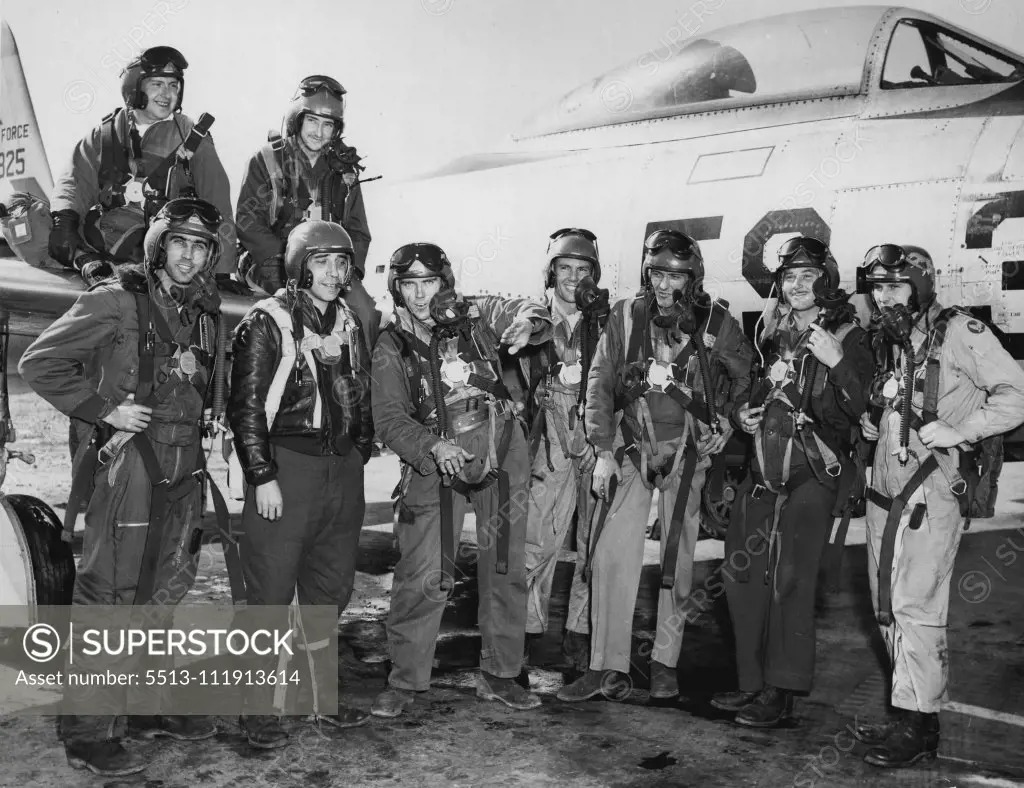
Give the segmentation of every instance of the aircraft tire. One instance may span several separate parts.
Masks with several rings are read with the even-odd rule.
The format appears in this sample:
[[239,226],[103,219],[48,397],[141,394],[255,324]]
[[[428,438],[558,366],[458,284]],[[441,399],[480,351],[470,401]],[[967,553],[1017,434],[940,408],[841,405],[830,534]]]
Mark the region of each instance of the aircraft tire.
[[35,585],[37,605],[71,605],[76,572],[76,565],[71,544],[61,539],[62,525],[53,510],[40,499],[25,495],[10,495],[5,498],[4,504],[9,517],[19,523],[27,543]]

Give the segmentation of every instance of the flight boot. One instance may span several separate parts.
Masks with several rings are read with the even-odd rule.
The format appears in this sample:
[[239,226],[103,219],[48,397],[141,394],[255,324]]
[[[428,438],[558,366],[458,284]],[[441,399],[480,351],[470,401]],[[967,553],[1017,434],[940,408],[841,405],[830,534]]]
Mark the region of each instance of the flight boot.
[[766,685],[756,697],[751,704],[737,712],[735,723],[749,727],[762,728],[775,728],[779,727],[792,718],[793,706],[793,694],[788,690]]
[[282,726],[280,718],[275,715],[244,715],[239,717],[239,724],[250,746],[256,749],[272,749],[282,747],[288,744],[289,735]]
[[749,706],[753,703],[760,693],[757,691],[749,691],[737,690],[735,691],[725,692],[714,695],[710,702],[713,707],[728,712],[737,712]]
[[117,777],[135,774],[143,771],[148,764],[146,759],[139,753],[127,750],[119,741],[105,740],[97,742],[65,742],[65,751],[68,763],[72,768],[85,769],[103,777]]
[[557,694],[557,698],[564,702],[581,702],[597,696],[602,696],[609,700],[618,702],[626,699],[630,696],[632,689],[632,681],[627,673],[613,670],[598,670],[588,669],[584,675],[572,683],[563,687]]
[[497,700],[509,707],[518,710],[527,710],[539,707],[542,701],[536,694],[529,692],[520,685],[516,679],[496,677],[481,670],[477,676],[476,689],[477,696],[485,700]]
[[129,718],[129,731],[133,738],[151,740],[157,737],[167,737],[179,741],[200,741],[214,737],[217,733],[217,726],[210,718],[202,716],[170,715],[134,715]]
[[416,692],[404,689],[389,686],[376,697],[371,707],[371,714],[378,717],[391,718],[400,716],[406,709],[411,708],[415,701]]
[[679,696],[678,680],[676,667],[670,667],[652,659],[650,666],[650,698],[658,700],[675,698]]
[[924,713],[910,710],[904,712],[900,721],[893,729],[883,745],[869,749],[864,758],[865,762],[872,765],[889,768],[899,768],[909,766],[921,761],[928,761],[936,759],[939,742],[940,727],[937,713]]

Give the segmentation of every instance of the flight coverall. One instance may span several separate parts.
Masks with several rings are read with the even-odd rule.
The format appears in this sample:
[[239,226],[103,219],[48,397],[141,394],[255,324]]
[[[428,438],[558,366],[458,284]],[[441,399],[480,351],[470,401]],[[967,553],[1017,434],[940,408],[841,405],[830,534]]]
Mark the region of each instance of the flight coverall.
[[[283,297],[271,297],[252,307],[235,332],[229,419],[246,486],[241,528],[240,548],[248,605],[288,606],[296,595],[300,605],[337,605],[339,613],[346,607],[353,589],[359,538],[365,514],[364,465],[370,455],[373,429],[370,405],[369,356],[357,318],[341,299],[331,303],[322,315],[304,292],[299,291],[294,312]],[[255,496],[257,486],[277,480],[283,501],[280,519],[269,521],[257,512]],[[283,351],[298,342],[308,346],[312,338],[337,340],[339,354],[328,356],[319,350],[306,350],[284,358]],[[323,648],[330,633],[304,632],[311,653]],[[320,681],[338,680],[321,669],[332,666],[314,656]],[[302,339],[296,338],[295,315],[302,320]],[[284,320],[288,330],[283,330],[277,319]]]
[[[374,352],[372,402],[375,428],[382,442],[397,453],[404,463],[396,531],[402,556],[395,568],[387,630],[393,667],[387,682],[396,688],[421,692],[429,687],[435,646],[448,593],[442,588],[442,479],[431,453],[439,438],[429,373],[418,374],[429,363],[416,348],[430,341],[430,330],[399,306],[395,324],[382,332]],[[488,395],[479,388],[451,377],[442,380],[448,420],[488,418],[483,427],[465,434],[475,439],[461,444],[478,458],[487,457],[502,439],[508,444],[505,457],[497,456],[498,467],[508,475],[508,505],[507,566],[499,572],[498,559],[503,557],[498,482],[471,492],[468,503],[463,494],[454,494],[450,539],[457,545],[464,517],[471,507],[477,522],[478,623],[482,640],[480,668],[498,678],[516,678],[520,674],[524,648],[526,611],[525,540],[530,465],[526,437],[509,399]],[[551,338],[550,320],[546,308],[527,299],[473,298],[480,318],[471,331],[474,350],[457,355],[456,339],[441,341],[444,362],[468,364],[475,374],[494,382],[500,381],[497,340],[517,319],[530,318],[534,328],[529,344],[540,344]]]
[[[600,536],[596,533],[603,506],[597,509],[591,532],[591,670],[629,671],[632,623],[643,563],[645,532],[655,484],[659,487],[659,516],[666,527],[660,542],[664,584],[666,576],[673,577],[672,588],[661,588],[658,601],[657,632],[651,659],[669,667],[677,665],[686,617],[685,603],[691,591],[694,553],[699,532],[701,493],[711,456],[696,458],[694,443],[710,430],[663,389],[655,387],[625,407],[620,427],[616,427],[617,404],[626,392],[629,375],[639,371],[652,381],[651,368],[675,363],[685,349],[694,347],[687,334],[675,338],[652,322],[659,309],[650,295],[649,307],[638,312],[637,301],[623,300],[614,304],[591,367],[586,408],[587,435],[598,451],[615,451],[638,440],[647,459],[636,461],[657,476],[653,482],[641,476],[632,450],[620,464],[623,477],[611,501]],[[715,303],[710,317],[719,324],[707,356],[714,375],[726,374],[730,384],[724,402],[716,401],[717,414],[730,414],[735,403],[747,397],[753,349],[737,322],[721,303]],[[704,386],[695,351],[677,372],[681,377],[676,385],[688,396],[705,399]],[[689,487],[680,490],[680,473],[686,453],[693,453],[696,461]],[[671,529],[680,529],[675,565],[665,565]],[[647,332],[638,358],[627,358],[633,331]],[[644,409],[648,410],[655,437],[653,446],[643,435]],[[681,523],[673,516],[678,495],[687,495]],[[710,323],[701,321],[699,329],[706,346],[711,342],[705,331]]]
[[[289,232],[306,218],[321,218],[321,185],[330,168],[328,154],[323,150],[312,164],[300,147],[296,136],[277,140],[280,150],[271,154],[268,143],[250,157],[239,193],[236,212],[236,226],[240,244],[249,254],[249,270],[238,272],[271,294],[285,285],[283,257]],[[340,175],[334,178],[327,219],[341,224],[351,236],[355,253],[353,258],[355,273],[345,298],[366,332],[380,325],[381,315],[362,283],[365,271],[365,262],[371,238],[361,187],[357,180],[350,188]],[[267,155],[275,155],[280,166],[280,179],[276,190],[265,159]],[[366,333],[368,346],[372,348],[376,337]]]
[[[112,461],[97,465],[85,514],[84,546],[73,593],[73,605],[133,605],[151,523],[161,521],[160,544],[152,601],[171,613],[194,583],[201,537],[202,487],[195,473],[204,467],[201,445],[201,421],[212,368],[216,330],[209,308],[185,298],[180,308],[137,266],[128,264],[118,268],[117,277],[88,290],[27,349],[18,367],[21,376],[36,392],[61,412],[79,418],[90,430],[108,428],[101,420],[140,388],[139,317],[135,293],[147,294],[156,326],[161,318],[174,337],[168,337],[158,328],[154,356],[155,386],[161,393],[144,434],[170,484],[166,512],[152,510],[153,485],[141,453],[133,439]],[[62,740],[83,743],[120,738],[124,732],[112,716],[62,716],[58,724]],[[132,688],[128,701],[168,690],[141,686]],[[77,670],[104,669],[102,661],[92,665],[79,653],[74,664]],[[187,352],[197,361],[194,368],[182,360]],[[112,714],[125,714],[122,703]]]
[[[964,524],[955,490],[960,449],[951,447],[945,455],[938,453],[939,468],[931,473],[909,499],[899,522],[891,571],[891,624],[879,623],[893,670],[891,702],[895,708],[936,714],[947,697],[948,655],[946,632],[950,582]],[[1012,430],[1024,421],[1024,372],[984,324],[960,312],[950,318],[939,356],[937,417],[960,433],[969,444]],[[889,398],[881,417],[866,516],[869,578],[876,615],[881,614],[879,596],[882,545],[888,510],[879,504],[879,495],[891,498],[898,496],[931,452],[921,443],[916,427],[910,430],[909,460],[905,466],[898,461],[900,414],[896,407],[902,395],[902,381],[897,396]],[[927,336],[920,326],[925,325],[923,317],[911,336],[916,355],[921,356]],[[909,527],[918,504],[925,504],[924,516],[917,528]],[[913,413],[922,416],[923,394],[919,389],[913,397]],[[942,307],[932,304],[926,324],[933,327]],[[926,363],[916,363],[916,377],[921,381],[926,373]]]
[[[786,318],[767,343],[765,371],[753,389],[766,394],[761,427],[753,438],[762,444],[755,460],[739,492],[725,540],[724,582],[734,629],[739,690],[756,693],[767,685],[803,693],[812,687],[816,638],[814,604],[820,561],[832,527],[834,511],[841,486],[840,465],[844,476],[857,473],[849,456],[852,438],[867,404],[868,384],[875,367],[866,331],[848,322],[833,331],[843,346],[843,358],[832,370],[817,362],[809,413],[810,421],[802,436],[797,433],[796,422],[812,356],[805,346],[811,329],[802,332]],[[791,452],[787,473],[785,456]]]
[[[50,203],[51,215],[63,210],[75,211],[82,223],[83,233],[86,217],[90,210],[105,203],[114,184],[100,182],[103,154],[104,123],[101,123],[77,144],[63,173],[56,181]],[[214,274],[230,273],[235,270],[235,229],[231,220],[230,187],[228,178],[214,145],[213,138],[209,133],[200,143],[192,157],[189,166],[197,197],[214,205],[223,218],[219,231],[221,252]],[[191,118],[180,112],[147,127],[140,137],[132,127],[132,135],[137,137],[142,156],[139,160],[132,156],[129,132],[128,111],[119,109],[114,121],[116,136],[127,152],[129,171],[119,174],[123,183],[133,177],[143,180],[186,140],[195,124]],[[137,224],[139,228],[132,231],[138,242],[138,248],[132,259],[142,263],[142,239],[146,230],[140,209],[117,207],[102,211],[99,221],[100,229],[107,225],[125,230]],[[176,184],[180,187],[186,185],[187,181],[178,167]]]
[[577,559],[571,587],[566,629],[584,635],[590,633],[589,584],[582,578],[588,550],[590,522],[597,500],[591,489],[591,474],[580,470],[581,457],[593,451],[585,437],[584,420],[577,415],[581,368],[580,331],[583,325],[581,312],[567,315],[554,291],[549,291],[547,301],[554,325],[552,341],[547,346],[552,366],[536,391],[543,412],[536,416],[544,422],[540,445],[532,464],[526,548],[526,565],[528,590],[527,633],[542,634],[548,627],[548,611],[558,555],[575,514],[577,518]]

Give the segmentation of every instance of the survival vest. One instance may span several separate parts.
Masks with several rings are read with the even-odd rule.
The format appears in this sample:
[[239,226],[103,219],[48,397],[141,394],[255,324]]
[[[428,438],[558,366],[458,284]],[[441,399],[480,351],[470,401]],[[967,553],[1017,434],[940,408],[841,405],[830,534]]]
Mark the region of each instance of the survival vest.
[[[103,118],[101,125],[101,153],[98,177],[100,190],[99,206],[105,211],[130,205],[143,209],[147,220],[156,214],[164,203],[189,191],[194,195],[195,191],[190,166],[190,159],[208,133],[215,119],[207,113],[202,114],[182,142],[149,173],[144,172],[141,137],[126,116],[127,110],[118,108]],[[182,189],[175,189],[174,174],[179,167],[188,185]],[[172,117],[169,121],[177,123],[177,118]]]
[[293,329],[292,315],[277,297],[269,297],[254,304],[249,311],[262,311],[273,319],[281,333],[281,359],[274,373],[265,403],[268,429],[271,429],[278,413],[287,383],[301,355],[313,376],[315,396],[313,426],[319,428],[322,422],[323,403],[320,393],[317,367],[313,353],[318,348],[328,357],[343,356],[342,349],[348,349],[348,366],[357,369],[361,364],[358,355],[358,343],[353,335],[360,330],[348,307],[341,302],[337,302],[337,313],[334,326],[329,334],[322,335],[304,333],[301,340],[296,339]]
[[[295,159],[296,153],[279,133],[269,132],[267,143],[261,148],[259,154],[267,169],[271,188],[271,197],[268,204],[268,224],[277,235],[284,236],[298,224],[308,218],[322,218],[345,225],[351,208],[351,198],[359,167],[355,149],[343,145],[343,150],[336,154],[326,149],[321,155],[338,156],[343,163],[350,157],[355,159],[351,172],[340,173],[329,167],[323,179],[311,189],[298,174],[299,166]],[[317,216],[310,215],[310,210],[326,204],[328,215]]]

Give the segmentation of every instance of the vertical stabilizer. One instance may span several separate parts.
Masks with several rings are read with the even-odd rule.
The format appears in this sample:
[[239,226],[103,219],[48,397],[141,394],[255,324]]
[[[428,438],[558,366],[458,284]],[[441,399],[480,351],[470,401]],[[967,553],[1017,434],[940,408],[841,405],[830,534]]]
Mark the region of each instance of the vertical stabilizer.
[[30,192],[48,200],[53,187],[53,181],[14,36],[6,21],[0,21],[0,200],[5,199],[14,191]]

